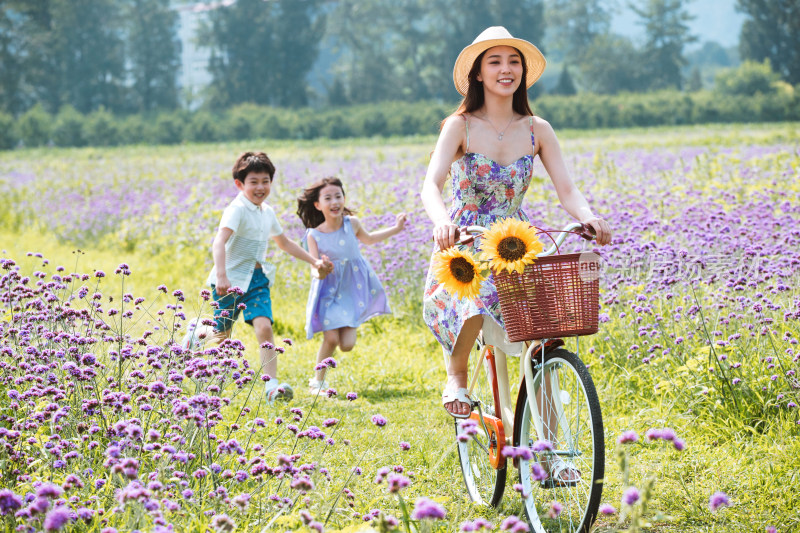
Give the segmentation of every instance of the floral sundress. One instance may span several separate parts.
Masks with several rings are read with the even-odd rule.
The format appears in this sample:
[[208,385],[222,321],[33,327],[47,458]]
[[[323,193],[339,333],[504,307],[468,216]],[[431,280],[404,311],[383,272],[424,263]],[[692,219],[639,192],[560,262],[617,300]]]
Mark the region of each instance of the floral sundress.
[[[451,220],[458,226],[479,225],[487,228],[496,220],[511,217],[527,221],[529,219],[520,207],[531,180],[534,158],[533,153],[523,156],[509,165],[502,165],[482,154],[469,151],[468,120],[466,134],[467,152],[451,165],[453,199],[449,214]],[[477,315],[488,315],[501,328],[503,324],[496,290],[491,274],[483,283],[478,297],[461,299],[447,292],[441,284],[434,278],[433,255],[427,276],[423,300],[423,313],[424,321],[442,346],[446,355],[450,355],[463,324],[468,319]],[[531,143],[534,147],[533,117],[530,117]],[[477,251],[474,243],[469,249],[474,255]],[[484,321],[484,333],[490,324]],[[502,329],[491,328],[496,332]],[[494,345],[503,344],[495,341]]]

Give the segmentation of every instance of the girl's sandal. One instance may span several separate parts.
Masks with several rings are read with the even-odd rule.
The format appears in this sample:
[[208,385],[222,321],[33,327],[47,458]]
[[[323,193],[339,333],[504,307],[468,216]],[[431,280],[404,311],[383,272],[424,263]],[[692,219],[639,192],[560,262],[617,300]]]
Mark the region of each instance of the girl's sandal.
[[[469,418],[474,403],[468,394],[468,389],[464,388],[453,389],[451,388],[445,388],[442,393],[442,403],[448,413],[455,418],[460,419],[464,419]],[[471,410],[465,414],[457,414],[450,411],[446,406],[447,404],[458,401],[459,402],[469,404]]]

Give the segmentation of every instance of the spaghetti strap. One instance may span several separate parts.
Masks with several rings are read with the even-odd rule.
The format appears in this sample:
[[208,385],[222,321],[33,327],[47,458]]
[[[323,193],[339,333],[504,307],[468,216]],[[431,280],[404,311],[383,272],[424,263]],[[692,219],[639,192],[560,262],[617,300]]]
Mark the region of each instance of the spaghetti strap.
[[469,122],[466,114],[465,114],[460,115],[464,118],[465,122],[466,141],[466,145],[465,152],[469,152]]
[[529,121],[531,137],[532,149],[533,154],[535,157],[535,141],[533,123],[533,115],[529,116]]

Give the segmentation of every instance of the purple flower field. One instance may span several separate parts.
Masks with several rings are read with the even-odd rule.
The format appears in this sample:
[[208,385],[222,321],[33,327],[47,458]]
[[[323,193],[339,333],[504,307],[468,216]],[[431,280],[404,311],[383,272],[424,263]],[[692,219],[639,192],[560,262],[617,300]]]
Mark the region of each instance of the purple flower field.
[[[335,401],[321,399],[277,412],[264,409],[263,376],[237,340],[196,353],[177,346],[207,271],[196,273],[196,285],[137,294],[127,293],[128,256],[187,256],[210,268],[209,248],[221,211],[235,194],[229,168],[239,151],[216,145],[208,150],[195,148],[62,151],[38,158],[26,153],[5,153],[0,160],[0,236],[33,227],[77,248],[115,250],[121,264],[117,272],[102,273],[49,263],[47,253],[0,259],[0,525],[21,531],[75,531],[286,530],[304,527],[315,532],[367,521],[386,531],[433,520],[464,531],[517,527],[509,507],[487,521],[481,513],[458,514],[432,496],[464,490],[423,483],[414,472],[430,466],[392,427],[403,414],[364,402],[360,391],[339,390]],[[698,438],[665,427],[673,415],[688,426],[713,427],[715,445],[747,436],[780,434],[789,443],[800,435],[800,148],[798,141],[735,147],[708,142],[683,146],[672,137],[670,147],[651,144],[603,150],[565,142],[568,166],[593,207],[610,221],[616,234],[612,245],[594,249],[602,258],[600,333],[580,342],[598,388],[605,413],[627,413],[640,404],[667,406],[647,427],[623,427],[606,437],[639,451],[658,439],[671,443],[658,452],[690,457]],[[272,155],[278,171],[270,200],[289,236],[299,241],[304,231],[294,211],[300,190],[319,177],[334,175],[343,179],[349,205],[370,231],[393,223],[396,212],[409,213],[406,232],[363,251],[388,291],[396,316],[407,323],[386,326],[399,333],[408,323],[421,332],[421,294],[431,250],[430,225],[417,197],[431,146],[341,147],[278,147]],[[569,222],[539,162],[524,207],[536,225],[554,229]],[[748,495],[731,482],[695,496],[695,520],[723,521]],[[301,314],[308,285],[307,270],[269,246],[278,268],[280,292]],[[616,505],[633,506],[641,496],[632,483],[604,501],[610,517]],[[797,525],[790,517],[778,516],[774,524]],[[417,503],[406,518],[406,498]],[[573,239],[565,250],[576,251],[582,245]],[[289,354],[299,347],[277,341]],[[546,502],[557,516],[560,502]]]

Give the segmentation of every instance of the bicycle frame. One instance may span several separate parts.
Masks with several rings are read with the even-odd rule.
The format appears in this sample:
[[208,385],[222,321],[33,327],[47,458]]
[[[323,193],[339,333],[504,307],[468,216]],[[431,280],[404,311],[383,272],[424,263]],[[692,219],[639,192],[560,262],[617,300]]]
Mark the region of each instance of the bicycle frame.
[[[501,414],[501,419],[483,412],[480,406],[470,414],[470,418],[481,424],[490,438],[489,461],[495,469],[503,468],[506,462],[502,452],[504,446],[509,445],[514,426],[514,404],[511,403],[506,353],[496,347],[484,344],[481,335],[477,340],[481,355],[468,389],[471,394],[483,366],[491,379],[493,399]],[[525,380],[527,390],[533,391],[534,378],[533,371],[536,363],[533,359],[533,355],[541,344],[543,353],[549,339],[542,340],[529,342],[524,356],[520,357],[520,377]],[[579,223],[572,223],[563,228],[548,249],[538,254],[537,258],[554,254],[564,241],[568,233],[584,227]],[[553,401],[558,425],[566,429],[565,438],[567,442],[574,442],[569,429],[560,395],[554,395]],[[469,226],[462,231],[473,237],[484,232],[487,229],[480,226]],[[531,412],[539,413],[537,394],[528,394]],[[536,417],[535,422],[537,434],[541,439],[545,439],[543,423],[541,417]],[[550,386],[552,390],[560,390],[557,375],[551,374]],[[555,450],[556,455],[571,455],[571,451]]]

